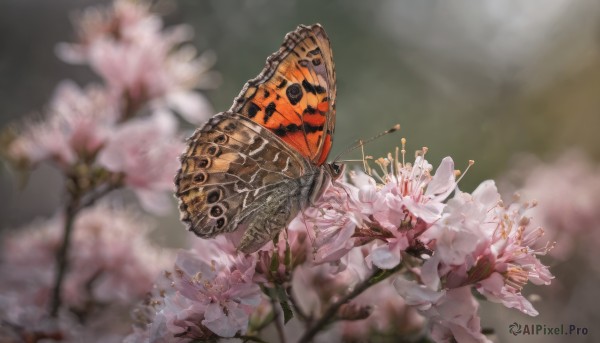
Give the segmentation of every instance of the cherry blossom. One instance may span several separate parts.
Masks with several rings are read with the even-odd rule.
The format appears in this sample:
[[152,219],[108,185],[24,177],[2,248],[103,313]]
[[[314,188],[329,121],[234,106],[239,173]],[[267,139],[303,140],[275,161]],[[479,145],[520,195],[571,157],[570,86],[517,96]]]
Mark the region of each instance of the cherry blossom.
[[98,85],[91,85],[82,90],[73,81],[63,81],[57,87],[46,112],[46,120],[28,123],[7,148],[7,154],[14,160],[32,164],[47,160],[51,160],[61,167],[66,168],[74,163],[79,159],[90,159],[101,149],[106,140],[111,127],[118,118],[117,107],[108,94],[106,89]]
[[[600,226],[600,216],[597,210],[600,199],[600,181],[599,166],[581,151],[572,149],[563,153],[554,160],[545,163],[532,155],[522,155],[514,164],[505,177],[503,185],[517,194],[523,199],[537,202],[537,206],[531,209],[532,225],[543,227],[549,240],[560,242],[549,253],[554,257],[564,260],[578,252],[575,248],[576,244],[595,246],[600,242],[600,234],[596,228]],[[596,254],[587,254],[585,258],[595,259]],[[585,248],[581,251],[591,252],[595,249]],[[580,241],[576,237],[586,237]]]
[[123,110],[125,116],[130,117],[146,103],[155,109],[171,108],[180,114],[191,123],[200,124],[213,112],[206,98],[192,90],[196,88],[214,88],[219,82],[219,76],[209,69],[215,64],[215,57],[211,51],[198,56],[193,46],[184,43],[192,38],[193,32],[188,25],[179,25],[164,30],[161,18],[153,12],[147,2],[120,0],[108,7],[92,7],[81,13],[75,20],[78,33],[78,41],[73,44],[62,43],[58,45],[57,52],[63,60],[76,63],[86,63],[103,78],[114,95],[126,99]]
[[172,180],[174,174],[178,167],[178,157],[183,149],[183,141],[177,137],[177,123],[171,114],[167,112],[156,112],[150,117],[133,119],[112,131],[107,144],[98,157],[99,164],[111,172],[124,174],[124,183],[135,191],[143,207],[148,210],[156,213],[163,214],[171,209],[171,197],[168,193],[173,189]]
[[[90,312],[90,321],[103,325],[114,326],[113,334],[118,334],[118,319],[121,313],[141,299],[153,283],[160,270],[166,266],[171,254],[159,250],[148,242],[146,235],[150,224],[129,211],[111,208],[106,205],[99,205],[81,213],[74,223],[73,248],[69,254],[70,270],[65,280],[63,292],[69,311],[63,311],[59,322],[52,321],[45,309],[49,306],[51,288],[54,280],[55,255],[60,243],[63,218],[58,216],[48,221],[40,221],[5,237],[0,268],[3,277],[0,283],[4,301],[15,301],[22,310],[6,312],[10,316],[1,318],[22,326],[27,330],[35,330],[36,326],[54,322],[56,332],[60,332],[64,335],[91,335],[95,325],[90,325],[85,329],[73,324],[69,318],[74,313]],[[109,319],[100,319],[107,310],[114,323]],[[112,304],[103,310],[105,304]]]
[[471,195],[461,192],[448,202],[442,219],[423,235],[424,240],[430,244],[434,251],[433,257],[425,262],[422,271],[422,279],[430,288],[435,290],[442,284],[452,288],[470,284],[475,286],[478,291],[492,301],[501,302],[507,307],[516,308],[527,314],[534,316],[538,314],[521,293],[523,286],[529,282],[539,285],[548,285],[553,277],[546,266],[541,263],[537,256],[545,254],[552,246],[546,245],[538,248],[538,241],[543,235],[543,229],[531,226],[529,213],[533,205],[516,203],[504,207],[494,183],[486,180]]
[[[164,275],[171,282],[164,291],[157,292],[147,306],[146,311],[155,312],[146,321],[146,328],[151,341],[188,341],[192,339],[204,339],[212,337],[232,337],[247,330],[250,315],[261,303],[261,291],[258,285],[252,282],[256,266],[256,260],[254,256],[235,255],[223,250],[215,254],[220,247],[227,247],[228,242],[221,240],[217,244],[205,243],[205,250],[198,246],[193,250],[180,252],[177,256],[173,270]],[[130,338],[131,342],[137,337],[145,337],[138,329]]]

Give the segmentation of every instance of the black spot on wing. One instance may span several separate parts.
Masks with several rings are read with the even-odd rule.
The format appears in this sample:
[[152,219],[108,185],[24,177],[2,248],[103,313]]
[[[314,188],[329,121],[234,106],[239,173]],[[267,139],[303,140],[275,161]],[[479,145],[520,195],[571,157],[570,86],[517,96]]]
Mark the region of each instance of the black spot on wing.
[[308,92],[316,95],[317,94],[321,94],[326,92],[325,88],[319,85],[314,85],[309,82],[305,79],[302,83],[302,87]]
[[280,89],[286,86],[287,82],[287,80],[286,79],[282,79],[279,85],[276,86],[276,88]]
[[302,130],[306,133],[312,133],[324,130],[323,129],[323,125],[312,125],[308,123],[304,123],[300,126],[296,124],[290,124],[286,126],[281,125],[276,129],[272,131],[276,134],[281,137],[285,136],[289,133],[294,133]]
[[274,102],[270,102],[265,109],[264,123],[266,124],[275,111],[276,110],[276,106]]
[[318,111],[316,109],[309,105],[308,105],[306,109],[302,112],[305,114],[314,114]]
[[250,102],[247,109],[248,113],[248,117],[251,118],[255,117],[260,110],[260,107],[254,103],[252,102]]
[[314,86],[305,79],[304,81],[303,79],[302,85],[306,92],[307,91],[309,93],[316,94],[316,91]]

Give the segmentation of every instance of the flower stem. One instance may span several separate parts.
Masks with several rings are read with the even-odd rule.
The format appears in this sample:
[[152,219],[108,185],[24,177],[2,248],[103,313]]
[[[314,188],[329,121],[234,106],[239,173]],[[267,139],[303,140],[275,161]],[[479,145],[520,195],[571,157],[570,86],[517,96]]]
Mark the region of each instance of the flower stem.
[[54,287],[52,293],[50,314],[53,318],[57,316],[61,305],[61,291],[64,278],[68,265],[68,255],[73,227],[74,221],[78,211],[78,199],[73,199],[65,211],[65,223],[62,242],[56,256],[56,271],[54,283]]
[[303,335],[297,343],[306,343],[311,342],[316,335],[327,325],[331,322],[335,320],[336,315],[341,306],[347,303],[372,286],[384,280],[402,268],[403,264],[401,263],[392,269],[386,270],[376,269],[371,276],[360,283],[349,293],[331,305],[325,312]]
[[274,312],[274,322],[280,343],[286,343],[286,339],[282,323],[281,313],[278,307],[281,306],[274,300],[276,299],[271,298],[272,307]]
[[116,178],[96,190],[96,192],[84,197],[85,193],[78,190],[71,193],[71,199],[65,211],[65,221],[62,242],[56,256],[56,270],[50,308],[50,315],[56,318],[62,302],[61,295],[62,287],[66,273],[68,269],[68,254],[70,249],[72,232],[77,214],[83,209],[94,204],[99,199],[111,191],[121,186],[120,179]]

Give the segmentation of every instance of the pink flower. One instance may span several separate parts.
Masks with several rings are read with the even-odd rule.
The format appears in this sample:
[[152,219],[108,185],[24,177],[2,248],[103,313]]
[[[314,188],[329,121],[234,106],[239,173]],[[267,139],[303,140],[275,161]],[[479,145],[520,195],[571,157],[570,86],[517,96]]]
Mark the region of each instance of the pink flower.
[[[389,156],[387,160],[380,159],[379,163],[385,173],[384,179],[386,183],[376,192],[371,185],[361,189],[362,197],[358,200],[366,200],[367,208],[372,209],[372,213],[365,213],[373,217],[377,224],[383,231],[379,241],[374,246],[370,256],[368,257],[373,264],[382,269],[391,269],[401,262],[401,252],[406,250],[409,246],[414,245],[418,236],[441,217],[445,199],[456,187],[454,176],[454,165],[452,159],[448,157],[443,159],[434,176],[430,176],[431,165],[419,155],[415,161],[415,165],[407,164],[403,165]],[[389,166],[390,170],[385,169]]]
[[428,319],[431,324],[431,329],[430,336],[437,342],[490,342],[481,332],[480,320],[477,313],[479,305],[472,295],[469,286],[438,292],[433,290],[423,285],[401,278],[394,280],[394,285],[399,294],[405,299],[407,305],[415,306],[424,317]]
[[[103,204],[84,211],[77,218],[73,227],[72,248],[70,255],[70,271],[65,281],[64,298],[73,307],[83,306],[84,302],[91,300],[99,302],[109,301],[127,303],[143,296],[166,261],[167,255],[160,253],[147,240],[148,224],[126,211],[112,209]],[[54,265],[55,255],[60,243],[63,225],[63,218],[56,218],[48,222],[39,223],[33,228],[26,229],[6,238],[3,251],[3,268],[7,277],[3,282],[4,286],[21,290],[29,289],[38,295],[27,300],[42,306],[47,300],[55,272]],[[93,288],[86,291],[86,285],[93,281]]]
[[450,290],[429,309],[421,312],[432,323],[431,336],[436,342],[492,342],[481,333],[480,319],[478,313],[479,304],[472,295],[469,287],[463,287]]
[[500,198],[493,181],[485,181],[471,194],[458,191],[454,198],[449,200],[442,214],[442,218],[424,233],[420,238],[426,243],[431,242],[439,258],[446,263],[452,265],[458,265],[465,263],[465,259],[473,253],[481,243],[489,242],[492,233],[495,227],[492,221],[495,214],[492,210],[500,204]]
[[374,241],[371,254],[367,257],[367,261],[383,269],[391,269],[400,263],[402,251],[417,243],[417,237],[433,223],[441,217],[445,199],[456,187],[452,160],[448,157],[443,160],[435,175],[431,176],[431,166],[421,156],[417,157],[414,166],[409,163],[402,164],[390,156],[386,159],[377,160],[385,175],[379,178],[384,184],[377,184],[372,176],[359,172],[353,173],[351,177],[355,186],[339,180],[330,186],[316,204],[302,213],[291,223],[289,227],[311,229],[315,231],[315,262],[320,263],[337,261],[355,246]]
[[289,228],[299,232],[308,232],[316,250],[313,257],[316,263],[337,262],[354,247],[355,242],[352,237],[357,226],[362,226],[365,217],[361,214],[359,204],[352,200],[351,194],[357,193],[357,189],[353,186],[342,182],[337,182],[327,188],[323,195],[314,206],[301,213],[290,223]]
[[[145,295],[159,272],[166,264],[170,254],[160,251],[147,241],[148,223],[128,211],[109,208],[106,204],[81,211],[74,224],[71,248],[69,255],[69,269],[64,282],[63,295],[65,306],[53,330],[65,336],[87,337],[94,340],[106,334],[114,335],[125,334],[127,328],[123,327],[123,313],[127,313],[134,304]],[[29,227],[6,236],[2,249],[0,271],[3,276],[0,286],[0,291],[5,297],[1,302],[12,299],[21,310],[9,310],[1,319],[23,327],[27,330],[35,330],[37,326],[46,327],[49,320],[47,312],[55,275],[55,255],[62,239],[63,218],[57,217],[48,221],[40,221]],[[88,321],[84,328],[69,319],[76,313]],[[103,304],[112,304],[108,308]]]
[[70,81],[63,81],[56,89],[46,115],[46,121],[28,124],[24,130],[8,147],[8,154],[12,159],[33,164],[46,160],[52,160],[65,169],[80,159],[90,159],[99,151],[105,142],[110,129],[117,119],[117,104],[113,102],[104,88],[96,85],[89,86],[84,90],[80,89],[76,84]]
[[390,281],[386,280],[366,290],[351,303],[362,308],[369,308],[373,311],[366,319],[349,321],[344,321],[339,324],[341,326],[342,336],[349,340],[355,341],[359,339],[367,340],[375,334],[380,334],[390,338],[395,337],[399,339],[412,336],[416,336],[423,328],[425,324],[423,319],[414,308],[406,305],[404,299],[400,297]]
[[[588,245],[594,247],[600,243],[600,231],[595,229],[600,227],[600,214],[597,209],[600,208],[600,168],[582,152],[577,150],[571,150],[564,153],[554,161],[545,163],[532,156],[523,156],[509,172],[506,178],[520,188],[518,192],[522,199],[536,200],[537,206],[531,210],[533,225],[543,227],[549,240],[559,242],[550,252],[552,256],[565,259],[578,251],[586,251],[585,257],[594,260],[599,255],[587,253],[595,250],[587,248]],[[575,249],[577,243],[582,243],[586,247],[582,249]],[[576,237],[586,237],[579,242]]]
[[171,204],[172,179],[178,167],[178,157],[184,147],[183,143],[177,136],[177,124],[171,114],[163,112],[158,112],[147,118],[136,118],[120,126],[112,132],[105,147],[98,156],[98,163],[110,171],[124,174],[125,184],[134,190],[144,208],[155,213],[163,214],[170,210]]
[[435,291],[442,284],[449,288],[461,287],[465,285],[473,285],[490,300],[503,303],[507,307],[513,307],[533,316],[538,314],[520,292],[522,287],[530,281],[538,285],[550,283],[552,277],[547,267],[542,264],[536,256],[547,253],[549,247],[536,248],[538,239],[543,235],[543,230],[530,226],[530,219],[527,215],[532,207],[530,204],[513,204],[507,208],[503,207],[498,191],[492,181],[485,181],[472,194],[458,193],[448,204],[444,212],[443,219],[439,221],[423,235],[424,240],[434,251],[433,256],[424,263],[421,276],[424,283]]
[[331,263],[323,264],[312,264],[308,262],[299,266],[294,270],[292,280],[292,294],[303,313],[312,318],[317,318],[329,305],[337,300],[348,292],[362,280],[366,278],[370,271],[364,260],[366,252],[362,248],[358,247],[353,249],[340,260],[337,266]]
[[78,40],[77,44],[60,43],[57,47],[57,53],[61,59],[67,62],[74,63],[84,63],[90,47],[97,40],[107,36],[118,36],[121,31],[125,31],[130,27],[134,27],[150,17],[149,9],[149,3],[145,3],[141,1],[121,0],[115,0],[112,7],[89,7],[74,16],[74,24],[77,32]]
[[115,95],[126,98],[125,116],[130,117],[146,103],[151,101],[151,107],[156,110],[168,107],[176,111],[191,123],[198,124],[206,120],[213,111],[207,100],[191,89],[213,87],[219,82],[218,75],[210,71],[215,62],[214,54],[207,53],[199,57],[191,45],[180,46],[194,35],[190,27],[182,24],[164,31],[161,18],[149,11],[149,6],[143,2],[125,1],[116,1],[112,8],[91,8],[84,12],[75,23],[79,30],[79,44],[62,44],[58,46],[58,53],[64,60],[72,62],[87,62],[104,79]]
[[544,231],[540,228],[535,228],[530,225],[530,219],[523,214],[531,207],[517,204],[513,204],[504,211],[500,213],[501,219],[492,237],[490,249],[482,256],[477,257],[478,262],[473,268],[472,274],[477,275],[479,269],[489,270],[491,263],[493,263],[493,273],[487,278],[476,284],[478,291],[491,301],[500,302],[509,308],[515,308],[531,316],[536,316],[538,313],[529,302],[521,293],[521,289],[529,282],[539,285],[549,285],[553,277],[548,268],[540,262],[536,255],[544,255],[549,249],[547,245],[542,248],[535,248],[538,239],[542,237]]
[[[262,300],[260,288],[252,281],[257,260],[252,256],[235,255],[225,251],[214,254],[205,251],[201,253],[191,251],[178,253],[173,272],[166,275],[171,285],[164,291],[160,291],[149,304],[156,314],[148,320],[147,330],[152,341],[188,341],[192,339],[204,339],[212,337],[232,337],[247,330],[250,314],[258,307]],[[219,248],[206,242],[206,248],[214,251]],[[144,336],[137,332],[131,339],[137,336]],[[223,240],[222,245],[228,245]]]

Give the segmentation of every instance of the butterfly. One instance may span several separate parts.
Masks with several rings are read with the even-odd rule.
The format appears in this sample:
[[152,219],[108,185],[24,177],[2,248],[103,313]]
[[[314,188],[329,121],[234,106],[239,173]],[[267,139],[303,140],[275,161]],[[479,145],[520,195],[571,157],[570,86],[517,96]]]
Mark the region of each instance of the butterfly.
[[329,38],[320,24],[309,26],[301,25],[294,31],[287,34],[280,49],[267,58],[266,65],[260,74],[247,82],[229,110],[215,115],[187,139],[187,148],[180,158],[181,166],[175,178],[176,190],[182,220],[198,237],[211,238],[220,234],[243,231],[236,249],[245,253],[255,252],[278,235],[299,212],[315,203],[330,183],[339,178],[343,171],[343,164],[326,163],[332,144],[335,122],[336,80],[332,53]]

